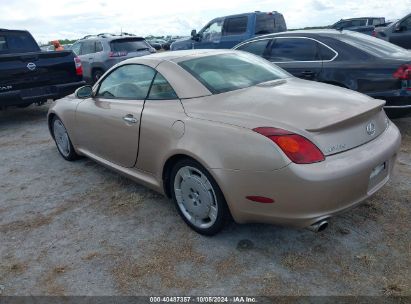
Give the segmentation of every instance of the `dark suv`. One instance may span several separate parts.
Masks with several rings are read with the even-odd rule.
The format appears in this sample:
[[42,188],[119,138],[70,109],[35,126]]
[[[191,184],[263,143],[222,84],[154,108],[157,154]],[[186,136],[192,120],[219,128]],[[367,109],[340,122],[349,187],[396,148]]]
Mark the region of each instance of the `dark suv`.
[[110,68],[114,65],[128,58],[143,56],[156,52],[144,38],[138,37],[131,34],[114,35],[112,34],[101,34],[97,35],[89,35],[79,40],[72,45],[71,49],[81,60],[83,68],[83,76],[85,80],[94,83]]

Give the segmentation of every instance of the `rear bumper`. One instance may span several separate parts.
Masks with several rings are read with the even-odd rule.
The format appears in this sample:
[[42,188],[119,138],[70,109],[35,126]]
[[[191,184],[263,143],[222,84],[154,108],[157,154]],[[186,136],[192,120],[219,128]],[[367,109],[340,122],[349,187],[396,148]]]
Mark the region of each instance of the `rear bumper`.
[[[273,171],[250,171],[214,169],[212,173],[222,189],[234,219],[240,223],[247,223],[254,222],[276,224],[299,227],[307,227],[321,220],[332,216],[355,206],[377,191],[389,180],[400,144],[401,139],[399,131],[391,122],[386,131],[374,140],[360,147],[328,157],[324,162],[306,165],[291,164],[281,169]],[[259,203],[247,200],[245,196],[261,196],[273,199],[274,203]],[[371,171],[381,164],[386,165],[382,172],[370,179]]]
[[411,109],[411,89],[400,89],[402,90],[397,90],[382,92],[375,93],[369,94],[373,98],[386,100],[386,104],[383,108],[390,109],[399,109],[404,108],[404,109],[408,108]]
[[31,103],[47,101],[49,99],[58,99],[73,93],[76,89],[84,85],[85,85],[85,81],[76,82],[65,84],[52,85],[21,90],[17,90],[6,92],[0,92],[0,107],[5,106],[11,106],[26,105]]

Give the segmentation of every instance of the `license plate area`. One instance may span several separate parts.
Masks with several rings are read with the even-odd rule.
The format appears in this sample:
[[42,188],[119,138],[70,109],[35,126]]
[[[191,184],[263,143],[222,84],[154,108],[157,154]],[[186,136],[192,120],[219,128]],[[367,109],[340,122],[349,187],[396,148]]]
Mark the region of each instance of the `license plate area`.
[[379,165],[374,168],[373,169],[370,175],[370,180],[371,180],[376,177],[382,172],[386,169],[386,162],[383,163]]
[[388,161],[384,161],[386,162],[381,163],[373,168],[371,172],[369,177],[369,181],[368,192],[373,192],[380,184],[386,178],[388,174]]

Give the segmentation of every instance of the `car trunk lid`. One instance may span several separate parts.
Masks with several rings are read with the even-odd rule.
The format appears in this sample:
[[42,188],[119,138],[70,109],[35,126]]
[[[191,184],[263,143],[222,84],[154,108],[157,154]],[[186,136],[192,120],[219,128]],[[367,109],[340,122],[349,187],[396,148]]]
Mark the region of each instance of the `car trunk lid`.
[[314,142],[325,155],[335,154],[361,145],[375,138],[385,130],[387,122],[385,114],[382,109],[385,102],[373,99],[367,96],[350,90],[295,78],[289,78],[285,81],[281,80],[267,85],[263,84],[248,88],[192,100],[183,100],[184,107],[188,115],[192,117],[227,123],[250,129],[258,127],[273,127],[285,129],[305,136]]

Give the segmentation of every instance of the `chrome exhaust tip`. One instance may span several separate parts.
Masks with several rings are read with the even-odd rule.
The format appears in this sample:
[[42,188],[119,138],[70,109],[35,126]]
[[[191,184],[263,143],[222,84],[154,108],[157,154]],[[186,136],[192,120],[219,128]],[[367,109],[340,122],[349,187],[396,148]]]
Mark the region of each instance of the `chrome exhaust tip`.
[[328,221],[326,220],[322,220],[318,222],[311,225],[312,226],[307,227],[308,230],[315,232],[320,232],[324,230],[328,227]]

